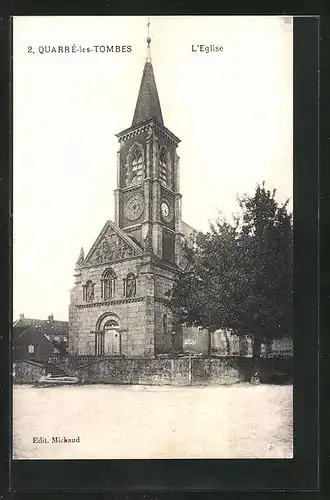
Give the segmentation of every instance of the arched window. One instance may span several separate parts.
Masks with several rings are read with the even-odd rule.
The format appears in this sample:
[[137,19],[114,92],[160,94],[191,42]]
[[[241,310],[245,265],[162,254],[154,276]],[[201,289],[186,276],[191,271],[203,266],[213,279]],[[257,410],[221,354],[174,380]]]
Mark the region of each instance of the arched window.
[[161,182],[165,184],[167,184],[169,179],[168,178],[168,165],[167,152],[165,148],[164,147],[160,150],[159,165],[159,170],[160,168],[159,174]]
[[115,296],[115,286],[116,276],[113,270],[112,269],[108,269],[103,273],[101,281],[101,297],[105,300],[107,300]]
[[133,273],[129,273],[124,281],[124,295],[127,297],[134,297],[136,294],[136,279],[134,274]]
[[84,286],[83,284],[83,300],[88,301],[93,301],[94,299],[94,283],[90,280],[88,280]]
[[126,185],[136,184],[142,182],[144,175],[144,163],[143,150],[140,145],[137,144],[133,146],[133,148],[128,155],[127,174],[126,181]]
[[164,335],[167,334],[168,330],[168,321],[167,316],[165,313],[163,316],[163,331]]

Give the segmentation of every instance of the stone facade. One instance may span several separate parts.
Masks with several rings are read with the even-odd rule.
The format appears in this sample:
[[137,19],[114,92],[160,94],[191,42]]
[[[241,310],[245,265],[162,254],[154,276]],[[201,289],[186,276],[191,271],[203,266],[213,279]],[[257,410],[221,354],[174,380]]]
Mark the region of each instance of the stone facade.
[[[69,345],[71,353],[87,355],[94,354],[111,354],[110,350],[97,351],[97,336],[103,335],[104,329],[109,321],[113,321],[107,335],[118,335],[118,349],[111,352],[120,355],[124,354],[130,357],[142,355],[148,357],[158,353],[171,351],[173,348],[180,349],[180,329],[173,330],[171,313],[167,305],[168,299],[165,294],[170,288],[176,272],[155,262],[153,257],[147,254],[120,261],[98,265],[80,269],[80,273],[76,277],[76,285],[71,293],[71,303],[69,311],[70,339]],[[102,293],[102,277],[109,268],[113,272],[114,280],[114,289],[111,297],[106,297]],[[125,289],[125,283],[129,274],[134,274],[135,282],[134,296],[127,296]],[[94,290],[92,298],[88,300],[84,297],[84,289],[88,281],[92,282]]]
[[69,312],[69,349],[71,354],[86,355],[105,355],[135,357],[152,357],[157,354],[183,350],[182,327],[173,324],[166,293],[170,290],[183,262],[183,239],[189,240],[189,226],[181,221],[181,195],[179,191],[179,159],[176,150],[180,140],[164,126],[151,62],[146,60],[132,126],[118,134],[119,148],[117,155],[117,186],[115,190],[115,222],[108,221],[87,255],[81,249],[75,271],[75,285],[71,292]]

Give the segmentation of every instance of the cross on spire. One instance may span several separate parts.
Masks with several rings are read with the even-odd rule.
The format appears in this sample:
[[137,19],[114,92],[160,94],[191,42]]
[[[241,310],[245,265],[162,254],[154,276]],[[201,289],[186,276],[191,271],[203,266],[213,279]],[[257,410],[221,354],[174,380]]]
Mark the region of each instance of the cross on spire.
[[148,17],[147,29],[148,27],[148,39],[149,37],[149,30],[150,24],[150,20]]
[[147,42],[147,56],[146,60],[151,63],[151,54],[150,45],[151,41],[150,34],[150,19],[148,18],[147,28],[148,32],[147,35],[148,35],[146,40]]

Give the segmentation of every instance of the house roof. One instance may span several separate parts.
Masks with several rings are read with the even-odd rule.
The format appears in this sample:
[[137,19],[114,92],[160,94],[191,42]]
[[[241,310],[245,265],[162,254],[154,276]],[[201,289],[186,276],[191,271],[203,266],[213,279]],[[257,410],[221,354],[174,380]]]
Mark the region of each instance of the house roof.
[[192,234],[197,232],[198,231],[191,226],[183,221],[181,221],[181,230],[185,238],[189,238]]
[[53,335],[64,336],[68,336],[68,322],[64,321],[54,320],[44,320],[28,318],[24,317],[15,322],[13,326],[13,336],[18,335],[31,327],[35,327],[35,330],[40,332],[44,335],[48,335],[55,336]]
[[193,238],[192,240],[193,235],[197,233],[197,232],[198,231],[188,224],[182,221],[181,222],[181,231],[188,246],[189,247],[191,247],[193,244]]
[[14,344],[23,343],[31,343],[35,345],[40,344],[46,345],[47,344],[53,348],[52,344],[45,336],[44,331],[39,327],[35,325],[29,327],[22,330],[22,327],[17,329],[14,328],[13,333],[13,338],[12,340]]

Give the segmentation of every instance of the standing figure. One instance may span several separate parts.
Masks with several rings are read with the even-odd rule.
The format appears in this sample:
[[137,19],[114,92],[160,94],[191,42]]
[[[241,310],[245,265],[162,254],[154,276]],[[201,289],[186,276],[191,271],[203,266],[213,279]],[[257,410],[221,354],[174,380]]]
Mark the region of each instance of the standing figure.
[[134,274],[131,273],[127,275],[126,284],[126,296],[129,297],[134,297],[136,293],[136,280]]

